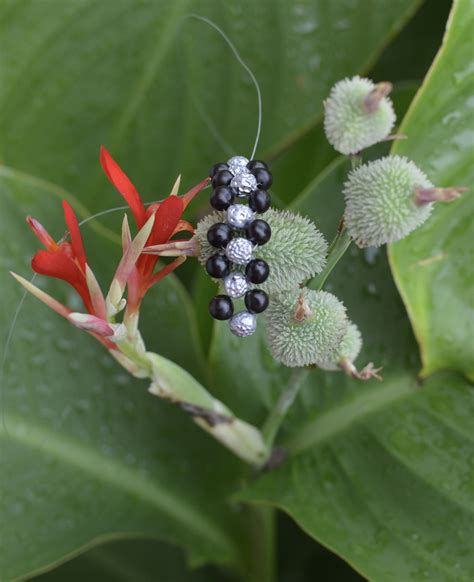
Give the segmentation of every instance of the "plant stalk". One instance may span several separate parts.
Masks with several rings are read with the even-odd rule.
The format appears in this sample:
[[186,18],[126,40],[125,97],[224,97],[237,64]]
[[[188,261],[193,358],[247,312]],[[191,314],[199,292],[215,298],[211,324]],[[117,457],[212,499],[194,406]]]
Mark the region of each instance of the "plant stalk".
[[322,272],[312,279],[309,284],[310,287],[316,290],[321,290],[328,277],[336,265],[348,249],[352,241],[343,223],[342,226],[330,245],[328,253],[328,257],[326,265]]

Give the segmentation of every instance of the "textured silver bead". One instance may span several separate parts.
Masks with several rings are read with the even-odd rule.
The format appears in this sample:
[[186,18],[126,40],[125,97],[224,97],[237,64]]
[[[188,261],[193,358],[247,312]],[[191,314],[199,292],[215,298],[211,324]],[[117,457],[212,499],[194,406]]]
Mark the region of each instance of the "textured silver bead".
[[252,259],[253,245],[250,241],[242,237],[238,237],[231,240],[227,245],[225,251],[226,255],[231,262],[241,265],[245,265]]
[[228,296],[232,298],[238,298],[244,296],[249,289],[250,285],[246,277],[243,273],[239,272],[235,272],[227,276],[224,280],[224,284],[225,290]]
[[239,229],[244,229],[249,223],[253,221],[254,217],[254,213],[248,205],[242,204],[232,204],[227,210],[227,222],[231,227]]
[[230,171],[235,175],[242,173],[248,173],[247,165],[249,160],[243,156],[235,156],[226,161]]
[[242,173],[235,175],[230,184],[231,188],[236,192],[237,196],[241,197],[245,197],[253,191],[257,189],[257,181],[254,175],[250,173],[246,173],[242,172]]
[[250,336],[255,332],[256,328],[256,316],[246,311],[242,311],[234,315],[229,321],[229,327],[231,332],[235,335],[241,337]]

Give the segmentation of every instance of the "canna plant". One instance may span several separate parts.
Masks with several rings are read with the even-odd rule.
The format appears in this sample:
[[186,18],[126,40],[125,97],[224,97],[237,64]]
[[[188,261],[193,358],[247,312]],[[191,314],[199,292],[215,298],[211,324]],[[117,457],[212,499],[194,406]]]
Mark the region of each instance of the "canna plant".
[[[256,250],[257,259],[265,258],[271,266],[269,278],[263,284],[271,297],[266,326],[268,347],[273,357],[286,366],[302,368],[319,367],[325,370],[342,371],[361,380],[382,377],[371,362],[359,372],[353,363],[363,345],[360,332],[347,315],[345,306],[338,298],[319,288],[353,239],[361,247],[385,244],[403,238],[428,218],[433,203],[456,199],[466,188],[435,188],[413,162],[397,156],[389,157],[363,165],[361,159],[363,149],[387,138],[394,121],[393,107],[387,96],[389,83],[374,84],[369,80],[356,77],[337,83],[326,103],[325,127],[328,140],[342,153],[351,153],[354,167],[345,185],[346,208],[334,241],[329,249],[324,237],[308,219],[287,211],[268,210],[262,214],[276,235],[263,247]],[[122,224],[122,255],[105,298],[87,260],[76,216],[67,201],[62,202],[70,239],[57,243],[36,219],[28,217],[27,222],[46,249],[38,251],[31,261],[35,273],[66,280],[80,295],[87,313],[74,312],[17,274],[11,273],[24,287],[60,315],[98,339],[127,371],[136,377],[152,380],[148,392],[176,404],[191,416],[195,422],[241,458],[257,467],[274,464],[272,447],[278,428],[302,384],[303,373],[281,396],[262,431],[238,418],[222,403],[179,368],[146,348],[139,330],[140,307],[147,291],[179,266],[189,256],[198,258],[204,265],[214,251],[206,236],[209,228],[223,220],[222,213],[208,216],[195,228],[181,217],[187,205],[211,180],[206,178],[184,195],[178,196],[179,176],[169,197],[146,208],[132,183],[106,150],[102,147],[100,159],[104,172],[129,205],[139,231],[133,239],[126,214]],[[156,269],[158,257],[177,255],[171,263]],[[174,241],[172,236],[190,231],[194,236],[188,240]],[[347,136],[343,144],[337,136]],[[283,458],[278,450],[278,463]],[[317,289],[310,289],[314,280]],[[122,322],[116,318],[122,312]]]
[[[444,266],[442,218],[469,204],[469,195],[463,197],[469,177],[465,170],[442,174],[424,150],[436,152],[442,141],[428,138],[436,125],[425,119],[424,134],[410,118],[398,130],[391,85],[358,75],[328,84],[316,104],[324,113],[321,125],[335,161],[295,200],[281,188],[274,206],[258,216],[272,229],[270,241],[253,249],[253,261],[270,267],[268,278],[254,286],[270,298],[253,337],[233,337],[223,322],[211,324],[206,305],[212,292],[226,293],[222,280],[207,280],[204,268],[215,250],[207,235],[225,222],[225,211],[210,211],[204,198],[212,177],[206,177],[181,196],[179,176],[168,195],[148,204],[106,148],[100,149],[101,170],[128,205],[120,230],[111,231],[92,221],[87,231],[77,216],[85,213],[81,203],[59,190],[67,233],[58,241],[44,228],[41,206],[26,221],[43,248],[32,256],[33,279],[17,274],[18,264],[7,263],[17,283],[76,328],[69,333],[57,317],[34,308],[37,320],[28,320],[27,331],[40,333],[30,357],[32,371],[44,346],[56,343],[64,352],[47,370],[60,385],[70,368],[80,379],[55,396],[65,413],[54,417],[47,391],[47,372],[34,379],[38,397],[26,399],[18,381],[18,391],[8,390],[4,413],[7,471],[22,462],[22,446],[31,449],[31,476],[41,466],[48,493],[31,479],[24,495],[17,495],[13,479],[5,482],[7,504],[0,510],[15,523],[0,554],[1,580],[17,580],[40,572],[96,540],[142,535],[160,538],[185,547],[194,566],[210,561],[224,568],[203,577],[269,582],[277,579],[271,549],[275,523],[273,505],[286,511],[306,533],[340,555],[365,577],[378,582],[469,579],[472,560],[465,550],[473,497],[468,464],[461,452],[469,437],[469,388],[464,379],[449,372],[416,384],[416,349],[406,325],[392,326],[404,316],[390,286],[388,270],[379,264],[388,244],[392,268],[422,349],[423,375],[448,367],[469,375],[465,346],[446,353],[446,365],[433,357],[441,334],[425,340],[432,311],[420,316],[420,289],[412,290],[415,278]],[[37,519],[35,543],[24,524],[42,507],[54,508],[53,497],[65,509]],[[144,166],[131,151],[119,155],[139,183]],[[431,102],[439,118],[448,105],[433,98],[447,89],[437,78],[435,67]],[[452,15],[458,28],[472,10],[461,0]],[[191,303],[175,276],[189,283],[189,272],[197,273]],[[133,99],[111,142],[113,151],[137,101]],[[104,562],[122,563],[129,549],[124,541]],[[444,50],[451,67],[461,32]],[[363,288],[367,299],[365,315],[352,298]],[[27,405],[36,408],[38,417],[29,424],[21,419]],[[412,118],[422,120],[428,106],[414,103]],[[338,227],[326,228],[335,205],[339,208]],[[161,578],[165,560],[153,566],[150,579]],[[445,330],[452,304],[435,324]],[[20,178],[4,167],[0,174],[13,182]],[[28,366],[11,369],[6,372],[21,378]],[[97,434],[87,428],[93,415],[98,417]],[[72,481],[67,481],[61,463],[70,468]],[[89,409],[87,392],[98,396]],[[245,281],[245,265],[234,276]],[[466,324],[456,311],[459,332]],[[156,553],[167,557],[169,549],[160,546]],[[465,80],[451,90],[454,100]],[[68,570],[58,569],[58,575],[69,579]],[[53,443],[55,429],[65,436]],[[119,575],[139,577],[126,568]],[[20,210],[31,211],[26,197]],[[83,201],[92,204],[86,187]],[[139,87],[151,82],[147,73]],[[110,422],[118,438],[108,434]],[[100,190],[107,188],[102,174]],[[462,293],[454,303],[463,305]]]

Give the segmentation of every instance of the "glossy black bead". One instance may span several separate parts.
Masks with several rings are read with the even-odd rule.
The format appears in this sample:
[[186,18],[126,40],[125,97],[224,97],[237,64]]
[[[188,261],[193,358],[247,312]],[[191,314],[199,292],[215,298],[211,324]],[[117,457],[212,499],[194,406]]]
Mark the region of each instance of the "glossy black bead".
[[206,270],[209,275],[214,278],[223,278],[230,273],[230,261],[224,255],[215,254],[208,259],[206,263]]
[[249,312],[257,314],[263,312],[268,307],[269,301],[268,295],[265,291],[258,289],[248,291],[245,295],[245,304]]
[[234,199],[234,194],[231,189],[225,186],[218,186],[213,192],[210,198],[210,204],[217,210],[225,210],[233,203]]
[[226,320],[233,316],[234,308],[233,303],[230,297],[226,295],[217,295],[210,300],[208,308],[210,315],[214,318],[218,320]]
[[261,160],[252,160],[248,162],[247,167],[250,171],[252,171],[259,168],[268,170],[268,167],[266,163]]
[[224,223],[219,222],[210,227],[207,233],[207,239],[210,244],[215,247],[220,248],[225,247],[229,243],[232,238],[233,234],[232,228],[228,225]]
[[265,221],[260,219],[256,219],[250,223],[246,230],[247,238],[253,243],[262,245],[266,243],[271,237],[271,229],[269,224]]
[[214,177],[216,173],[223,170],[227,170],[229,169],[227,164],[225,163],[218,163],[211,167],[209,175],[212,179]]
[[262,259],[254,259],[247,264],[245,272],[248,280],[252,283],[256,284],[260,284],[266,281],[269,275],[270,270],[268,264]]
[[219,170],[213,177],[212,180],[212,186],[215,188],[219,186],[228,186],[233,178],[233,174],[228,170]]
[[268,192],[264,190],[257,190],[250,193],[249,199],[249,206],[254,212],[261,213],[265,212],[270,206],[271,200],[270,196]]
[[267,169],[263,168],[257,168],[251,172],[255,177],[257,181],[258,187],[266,191],[272,184],[273,180],[272,175]]

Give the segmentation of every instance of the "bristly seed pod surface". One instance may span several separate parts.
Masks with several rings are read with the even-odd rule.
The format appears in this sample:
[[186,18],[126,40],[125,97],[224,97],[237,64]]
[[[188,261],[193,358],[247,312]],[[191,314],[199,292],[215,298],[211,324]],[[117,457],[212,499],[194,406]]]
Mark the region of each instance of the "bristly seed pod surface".
[[[267,342],[271,353],[276,360],[290,367],[300,367],[321,362],[334,361],[338,354],[342,340],[347,330],[348,322],[344,305],[333,295],[329,292],[297,288],[272,296],[267,312]],[[295,319],[295,313],[302,298],[305,305],[305,317],[299,320]]]
[[388,136],[394,125],[396,118],[391,100],[387,97],[382,97],[373,110],[369,110],[366,106],[366,100],[370,93],[376,89],[376,85],[369,79],[356,76],[350,79],[345,79],[335,84],[325,104],[324,127],[327,139],[338,152],[347,155],[354,154],[382,140]]
[[340,370],[338,363],[344,358],[353,363],[358,356],[362,347],[362,337],[359,329],[353,322],[349,322],[346,332],[343,337],[336,356],[333,360],[325,361],[320,361],[318,365],[321,368],[328,371],[336,371]]
[[[270,224],[272,235],[270,239],[265,245],[255,247],[253,257],[265,260],[270,267],[270,274],[267,280],[258,286],[270,294],[290,289],[319,273],[324,267],[326,262],[327,244],[322,234],[310,220],[300,215],[287,211],[270,209],[258,217]],[[200,262],[204,264],[209,256],[215,253],[215,249],[210,245],[207,239],[207,232],[214,223],[225,221],[225,214],[221,212],[213,212],[198,223],[195,234],[198,248]]]
[[403,238],[423,223],[430,215],[432,204],[420,206],[416,204],[416,188],[431,188],[432,184],[421,170],[412,162],[400,156],[388,156],[361,166],[350,173],[343,190],[346,203],[344,219],[349,233],[359,247],[376,246],[397,241]]

